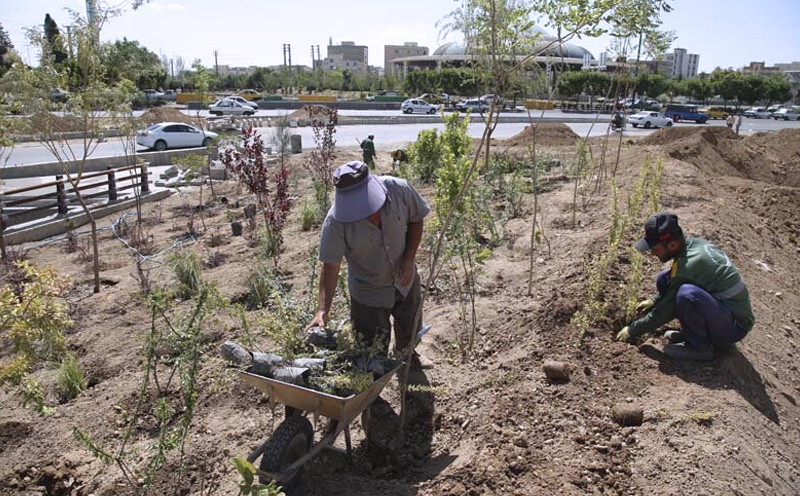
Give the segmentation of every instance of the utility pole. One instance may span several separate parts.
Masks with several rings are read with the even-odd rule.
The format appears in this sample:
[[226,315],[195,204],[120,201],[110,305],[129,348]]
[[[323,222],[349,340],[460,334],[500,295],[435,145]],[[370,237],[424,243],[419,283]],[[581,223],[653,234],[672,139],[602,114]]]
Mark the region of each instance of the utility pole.
[[170,59],[170,63],[172,79],[173,78],[175,77],[174,66],[174,60],[172,59]]
[[215,64],[215,73],[217,77],[219,76],[218,63],[218,51],[216,50],[214,50]]

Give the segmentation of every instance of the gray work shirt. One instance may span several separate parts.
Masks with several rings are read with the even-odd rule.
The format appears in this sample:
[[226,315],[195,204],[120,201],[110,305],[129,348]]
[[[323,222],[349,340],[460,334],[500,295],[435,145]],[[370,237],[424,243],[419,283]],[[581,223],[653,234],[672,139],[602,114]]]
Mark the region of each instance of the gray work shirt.
[[382,308],[393,308],[395,301],[395,288],[406,297],[414,279],[407,286],[401,287],[396,277],[396,271],[406,250],[406,236],[409,223],[422,221],[430,211],[428,204],[405,180],[389,176],[376,177],[385,186],[387,199],[381,210],[381,228],[371,223],[368,218],[348,223],[339,222],[333,218],[332,210],[328,212],[322,227],[319,255],[319,260],[325,263],[340,263],[343,257],[348,261],[348,287],[352,298],[367,306]]

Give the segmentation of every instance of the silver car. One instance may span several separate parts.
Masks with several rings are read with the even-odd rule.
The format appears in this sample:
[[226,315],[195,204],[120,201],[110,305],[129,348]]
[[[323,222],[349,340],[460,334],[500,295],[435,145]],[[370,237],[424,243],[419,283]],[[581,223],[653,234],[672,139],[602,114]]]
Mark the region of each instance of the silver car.
[[427,114],[436,114],[438,111],[438,107],[420,99],[408,99],[401,103],[401,111],[406,114],[412,114],[416,112],[419,112]]
[[215,102],[209,106],[209,113],[213,115],[240,115],[249,116],[255,114],[255,110],[251,106],[242,104],[234,100],[227,99],[223,99]]
[[138,132],[136,140],[137,144],[144,147],[158,151],[163,151],[169,148],[206,147],[210,145],[217,134],[209,131],[201,130],[193,126],[184,123],[170,122],[162,122],[164,123],[153,124],[146,129]]

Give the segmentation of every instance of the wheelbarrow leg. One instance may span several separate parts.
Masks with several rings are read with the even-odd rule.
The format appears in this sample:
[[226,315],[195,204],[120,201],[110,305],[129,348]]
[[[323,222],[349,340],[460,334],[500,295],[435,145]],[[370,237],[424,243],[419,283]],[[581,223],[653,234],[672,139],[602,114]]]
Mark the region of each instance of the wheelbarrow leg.
[[344,432],[346,448],[347,453],[348,457],[348,461],[352,464],[353,460],[352,451],[352,447],[350,431],[350,427],[349,425],[344,428]]

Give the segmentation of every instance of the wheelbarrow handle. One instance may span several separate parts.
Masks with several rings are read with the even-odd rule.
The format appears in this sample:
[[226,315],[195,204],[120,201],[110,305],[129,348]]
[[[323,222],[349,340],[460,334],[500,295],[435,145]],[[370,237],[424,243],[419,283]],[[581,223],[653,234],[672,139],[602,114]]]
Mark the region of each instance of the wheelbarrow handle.
[[427,324],[422,327],[420,331],[417,332],[416,337],[417,340],[421,340],[422,337],[428,332],[429,332],[432,327],[430,324]]

